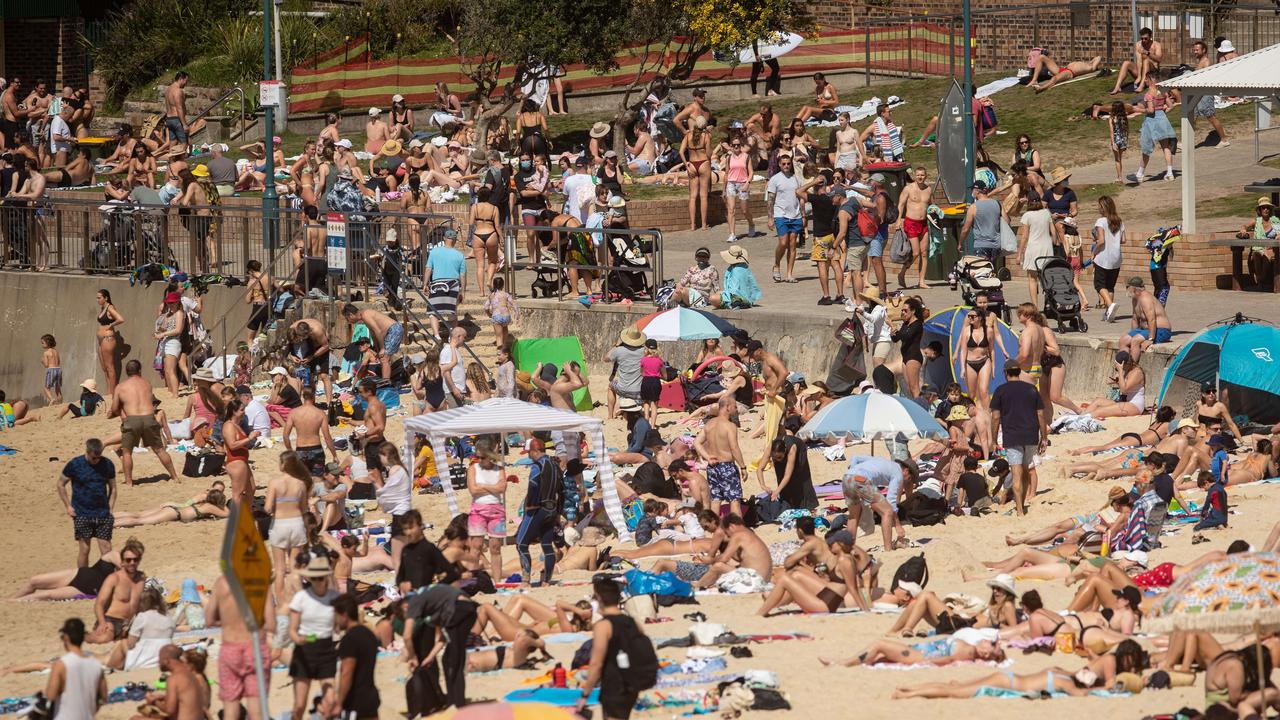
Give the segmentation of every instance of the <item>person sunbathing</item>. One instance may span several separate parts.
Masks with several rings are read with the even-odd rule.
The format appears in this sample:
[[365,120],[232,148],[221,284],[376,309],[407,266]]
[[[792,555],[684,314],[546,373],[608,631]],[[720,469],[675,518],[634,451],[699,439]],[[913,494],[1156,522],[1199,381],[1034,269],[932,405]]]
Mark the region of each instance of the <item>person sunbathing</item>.
[[834,612],[842,607],[869,610],[867,598],[862,589],[861,573],[869,569],[870,559],[860,570],[856,564],[854,537],[849,530],[840,530],[827,536],[826,543],[831,552],[831,559],[820,569],[796,568],[775,576],[774,587],[756,614],[767,618],[773,610],[791,603],[795,604],[806,614]]
[[228,518],[227,499],[224,493],[218,490],[211,490],[206,493],[204,501],[189,500],[184,503],[169,503],[153,509],[134,512],[117,512],[114,516],[115,527],[120,528],[148,525],[156,525],[174,522],[186,523],[208,519],[223,519]]
[[104,554],[93,565],[49,572],[32,576],[10,599],[17,601],[39,601],[68,600],[83,596],[95,596],[101,588],[106,579],[121,566],[120,550],[112,550]]
[[714,556],[727,540],[725,532],[721,529],[719,516],[711,510],[704,510],[698,515],[699,523],[706,534],[704,538],[685,541],[664,540],[660,539],[648,545],[631,550],[614,550],[614,556],[633,562],[640,559],[655,557],[666,557],[685,554],[706,554]]
[[[1170,634],[1166,650],[1161,654],[1156,654],[1153,658],[1158,669],[1175,672],[1192,672],[1209,667],[1214,659],[1226,652],[1237,651],[1251,646],[1258,638],[1252,634],[1244,635],[1229,643],[1223,644],[1207,631],[1176,630]],[[1273,664],[1280,660],[1280,636],[1271,633],[1261,639],[1263,646],[1271,656]]]
[[1073,696],[1084,696],[1092,692],[1087,688],[1081,687],[1071,671],[1056,667],[1047,670],[1021,675],[1004,670],[967,682],[954,681],[899,687],[892,695],[893,699],[925,698],[938,699],[966,699],[975,697],[979,691],[988,688],[999,690],[1009,690],[1032,696],[1038,696],[1043,693],[1053,694],[1064,693]]
[[[1090,562],[1101,562],[1101,558],[1084,558],[1080,556],[1078,546],[1063,543],[1050,551],[1045,551],[1034,548],[1022,548],[1006,559],[994,561],[982,561],[988,572],[1009,574],[1016,579],[1043,580],[1066,579],[1074,569],[1073,560],[1083,564]],[[966,567],[962,572],[962,579],[968,581],[981,577],[984,573],[972,573]]]
[[1278,476],[1277,469],[1271,454],[1272,444],[1269,440],[1262,439],[1258,441],[1253,451],[1243,459],[1231,465],[1226,475],[1227,486],[1244,484]]
[[1005,661],[1005,653],[999,643],[986,639],[977,640],[959,633],[958,636],[931,639],[927,642],[909,645],[888,640],[876,640],[855,656],[840,661],[819,656],[819,660],[824,666],[839,665],[850,667],[881,664],[910,665],[926,664],[936,666],[943,666],[960,662],[973,662],[978,661],[999,663]]
[[1119,448],[1128,448],[1141,447],[1153,445],[1165,439],[1172,430],[1171,422],[1176,416],[1176,411],[1168,406],[1161,406],[1155,414],[1155,418],[1148,428],[1138,433],[1130,432],[1122,433],[1118,438],[1106,443],[1081,447],[1070,451],[1069,455],[1082,455],[1096,453]]
[[[540,663],[554,660],[547,652],[544,642],[535,631],[523,628],[515,637],[510,647],[500,646],[490,649],[473,650],[467,653],[466,672],[487,672],[504,669],[531,669]],[[532,657],[535,651],[539,652],[541,657]]]
[[1061,538],[1063,545],[1078,545],[1086,533],[1097,533],[1105,531],[1114,520],[1114,513],[1104,510],[1097,513],[1088,513],[1067,518],[1035,531],[1021,534],[1009,534],[1005,536],[1006,546],[1027,545],[1038,546],[1055,542]]
[[1051,74],[1050,78],[1043,82],[1033,82],[1028,85],[1038,94],[1058,84],[1075,78],[1080,75],[1097,71],[1102,64],[1102,56],[1095,56],[1089,61],[1076,61],[1068,63],[1065,68],[1061,67],[1046,53],[1041,53],[1030,73],[1033,79],[1038,78],[1042,71],[1046,71]]
[[1112,457],[1096,461],[1082,461],[1069,466],[1068,473],[1073,476],[1083,474],[1085,480],[1104,480],[1136,475],[1142,466],[1142,459],[1147,453],[1154,452],[1176,455],[1179,459],[1177,470],[1182,471],[1188,467],[1201,465],[1207,461],[1207,456],[1201,459],[1198,436],[1200,428],[1198,421],[1184,419],[1179,422],[1176,432],[1156,443],[1153,449],[1145,451],[1136,449],[1126,450]]
[[535,627],[542,624],[545,628],[544,632],[586,632],[591,629],[592,609],[589,601],[583,600],[573,603],[557,600],[553,608],[527,595],[517,595],[512,598],[503,609],[504,613],[519,623],[527,615]]

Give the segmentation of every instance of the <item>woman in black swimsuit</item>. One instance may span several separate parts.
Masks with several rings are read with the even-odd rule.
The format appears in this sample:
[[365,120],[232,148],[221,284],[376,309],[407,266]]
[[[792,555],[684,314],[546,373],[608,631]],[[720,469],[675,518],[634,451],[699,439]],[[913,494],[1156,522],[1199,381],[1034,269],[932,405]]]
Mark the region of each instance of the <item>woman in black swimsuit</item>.
[[868,610],[867,600],[862,589],[861,577],[854,563],[854,543],[852,535],[847,531],[829,534],[827,541],[834,557],[831,567],[822,575],[806,568],[799,568],[776,575],[774,588],[756,614],[765,618],[774,610],[793,602],[806,614],[833,613],[842,607],[847,607]]
[[390,112],[390,139],[398,139],[407,142],[413,139],[414,121],[413,112],[407,105],[403,98],[397,101],[393,100]]
[[1169,435],[1171,422],[1177,415],[1176,411],[1170,406],[1162,406],[1155,412],[1155,418],[1148,428],[1140,433],[1126,432],[1108,443],[1081,447],[1070,451],[1070,455],[1081,455],[1099,452],[1117,448],[1153,446],[1165,439]]
[[425,353],[424,367],[414,382],[422,389],[422,399],[426,407],[425,412],[437,412],[443,409],[445,404],[447,395],[445,389],[443,375],[440,369],[439,360],[439,352],[435,350],[430,350]]
[[924,304],[918,297],[910,297],[905,300],[900,314],[901,322],[899,327],[891,336],[891,341],[900,343],[900,350],[904,367],[903,371],[909,397],[916,397],[920,394],[923,357],[920,348],[923,332]]
[[97,337],[98,359],[106,379],[107,396],[113,396],[118,377],[117,356],[117,346],[119,338],[116,328],[126,321],[112,303],[111,296],[107,289],[100,289],[95,297],[99,307],[97,318]]
[[477,287],[482,292],[489,287],[498,267],[500,237],[498,227],[500,221],[499,208],[490,201],[491,189],[487,186],[480,186],[475,193],[477,201],[471,207],[468,223],[472,228],[472,249],[476,264]]
[[523,102],[516,120],[516,127],[521,134],[521,144],[522,154],[547,158],[550,148],[550,143],[546,140],[547,128],[545,117],[534,100],[526,98]]
[[968,314],[959,342],[960,352],[965,386],[979,406],[985,409],[989,401],[989,388],[993,371],[993,364],[991,360],[991,344],[990,327],[987,321],[988,313],[982,309],[975,309]]
[[86,595],[91,596],[96,595],[105,581],[120,565],[120,551],[114,550],[105,554],[93,565],[56,571],[33,576],[11,597],[12,600],[35,601],[68,600]]

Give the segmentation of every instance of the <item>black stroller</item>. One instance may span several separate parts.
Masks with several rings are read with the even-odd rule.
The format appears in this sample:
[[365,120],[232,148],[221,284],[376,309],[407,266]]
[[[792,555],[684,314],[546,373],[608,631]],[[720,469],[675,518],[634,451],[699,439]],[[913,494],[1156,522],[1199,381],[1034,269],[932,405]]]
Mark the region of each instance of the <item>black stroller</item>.
[[952,270],[950,279],[952,288],[959,287],[964,305],[973,306],[978,292],[982,291],[987,294],[989,310],[1008,323],[1010,319],[1010,313],[1005,301],[1002,282],[992,262],[980,256],[962,256]]
[[1057,256],[1047,256],[1037,259],[1036,266],[1045,299],[1043,311],[1046,318],[1057,320],[1057,331],[1062,333],[1068,325],[1074,332],[1087,332],[1088,326],[1082,315],[1082,299],[1074,284],[1074,272],[1068,260]]

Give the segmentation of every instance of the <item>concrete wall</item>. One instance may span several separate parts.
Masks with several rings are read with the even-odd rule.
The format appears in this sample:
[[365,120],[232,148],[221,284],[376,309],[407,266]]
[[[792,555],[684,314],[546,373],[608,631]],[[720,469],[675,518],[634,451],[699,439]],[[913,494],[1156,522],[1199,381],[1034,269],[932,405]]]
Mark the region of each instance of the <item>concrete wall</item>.
[[[130,358],[143,362],[145,377],[157,386],[163,385],[161,376],[151,369],[155,350],[154,323],[162,297],[163,285],[130,287],[126,278],[38,273],[0,272],[0,312],[6,337],[0,348],[0,386],[10,399],[42,399],[43,375],[39,337],[48,332],[56,337],[64,375],[64,397],[74,401],[79,383],[93,376],[105,396],[105,380],[97,359],[95,294],[99,288],[106,288],[126,322],[119,330],[123,340],[121,366]],[[237,336],[243,337],[248,308],[243,302],[243,288],[215,287],[205,296],[203,319],[210,330],[230,311],[225,327],[233,347]],[[223,334],[220,328],[215,333],[215,348],[222,348]]]
[[[778,353],[790,370],[802,372],[812,381],[825,378],[838,346],[834,333],[840,321],[797,315],[748,310],[719,312],[721,316],[764,342],[767,350]],[[577,336],[582,344],[586,360],[595,366],[609,349],[615,346],[622,330],[654,310],[649,304],[620,307],[596,305],[587,310],[577,303],[526,299],[521,301],[524,336]],[[1089,401],[1105,395],[1115,350],[1114,342],[1102,342],[1071,334],[1057,336],[1068,369],[1064,393],[1075,401]],[[1168,363],[1177,351],[1177,345],[1145,353],[1140,364],[1147,376],[1148,401],[1153,402]],[[663,357],[677,367],[687,367],[697,353],[699,342],[662,343]]]

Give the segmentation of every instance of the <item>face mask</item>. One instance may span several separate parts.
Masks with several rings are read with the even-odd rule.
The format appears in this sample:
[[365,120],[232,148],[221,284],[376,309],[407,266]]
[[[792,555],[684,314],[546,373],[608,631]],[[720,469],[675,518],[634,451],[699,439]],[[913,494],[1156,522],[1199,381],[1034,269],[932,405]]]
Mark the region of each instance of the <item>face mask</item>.
[[696,261],[699,268],[705,268],[709,265],[709,261],[700,259]]
[[532,167],[532,161],[521,161],[520,165],[522,169],[527,170]]

